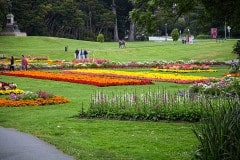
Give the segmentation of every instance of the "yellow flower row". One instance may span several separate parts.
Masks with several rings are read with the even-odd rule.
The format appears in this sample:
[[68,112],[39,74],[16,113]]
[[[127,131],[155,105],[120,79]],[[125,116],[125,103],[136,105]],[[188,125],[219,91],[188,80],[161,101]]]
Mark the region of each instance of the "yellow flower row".
[[9,89],[7,90],[0,90],[0,95],[9,95],[11,93],[19,94],[24,93],[24,91],[20,89]]
[[76,70],[72,70],[72,72],[76,72],[83,74],[93,74],[113,76],[125,76],[133,78],[144,78],[159,81],[180,82],[181,84],[181,81],[187,81],[191,82],[196,81],[206,81],[210,79],[207,77],[199,76],[181,75],[176,73],[174,74],[166,74],[147,72],[139,72],[133,71],[135,72],[125,71],[110,70],[94,69],[78,69]]
[[204,72],[218,72],[215,70],[210,69],[206,70],[199,70],[201,69],[193,70],[188,70],[174,69],[161,69],[155,68],[151,70],[153,70],[153,71],[168,72],[183,73],[189,73]]

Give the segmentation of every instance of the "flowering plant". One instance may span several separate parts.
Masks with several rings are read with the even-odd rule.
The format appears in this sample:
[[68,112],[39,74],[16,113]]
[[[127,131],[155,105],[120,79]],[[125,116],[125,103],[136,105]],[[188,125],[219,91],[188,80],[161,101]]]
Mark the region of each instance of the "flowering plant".
[[37,90],[37,94],[39,98],[47,99],[48,98],[52,98],[53,96],[53,94],[49,93],[48,93],[44,91],[39,90],[38,92]]
[[9,95],[9,99],[14,100],[21,100],[19,99],[28,100],[34,100],[39,97],[38,96],[36,93],[29,91],[27,91],[21,94],[12,93]]
[[70,101],[66,98],[61,96],[57,96],[40,90],[36,92],[27,91],[23,93],[20,94],[12,93],[6,98],[0,98],[0,106],[3,107],[13,107],[30,106],[34,106],[47,105],[60,104],[69,102]]
[[225,95],[227,96],[236,95],[240,96],[240,80],[239,78],[231,77],[226,76],[218,81],[212,81],[199,83],[195,83],[189,87],[189,92],[192,93],[200,93],[212,95]]
[[17,87],[17,85],[13,83],[0,82],[0,90],[5,90],[12,89],[16,89]]
[[44,98],[42,99],[52,98],[53,96],[53,94],[49,93],[48,93],[44,91],[39,90],[39,92],[38,90],[35,94],[35,92],[27,91],[21,94],[12,93],[9,95],[9,99],[14,100],[34,100],[38,98]]

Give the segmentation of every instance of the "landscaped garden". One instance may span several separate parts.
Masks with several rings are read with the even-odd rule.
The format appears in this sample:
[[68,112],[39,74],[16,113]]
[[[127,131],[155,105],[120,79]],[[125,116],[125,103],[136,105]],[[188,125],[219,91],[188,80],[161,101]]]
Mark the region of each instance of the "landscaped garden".
[[[170,42],[159,43],[155,42],[128,42],[125,49],[119,49],[117,42],[102,43],[43,37],[0,37],[0,53],[1,57],[0,64],[0,79],[1,83],[0,90],[0,126],[11,127],[34,135],[54,145],[61,150],[77,159],[190,159],[201,154],[205,151],[197,152],[202,147],[198,144],[205,141],[198,136],[201,130],[195,128],[200,121],[208,116],[213,109],[216,113],[225,111],[217,108],[223,106],[227,108],[239,105],[240,90],[239,86],[240,82],[239,78],[230,76],[231,66],[227,61],[238,57],[231,52],[236,41],[230,40],[220,44],[213,40],[198,40],[193,45],[174,44]],[[89,58],[84,60],[74,60],[74,52],[75,48],[85,48],[89,50]],[[29,60],[29,71],[20,71],[20,57],[23,53]],[[9,57],[15,56],[15,71],[8,71]],[[65,45],[69,45],[69,52],[63,50]]]

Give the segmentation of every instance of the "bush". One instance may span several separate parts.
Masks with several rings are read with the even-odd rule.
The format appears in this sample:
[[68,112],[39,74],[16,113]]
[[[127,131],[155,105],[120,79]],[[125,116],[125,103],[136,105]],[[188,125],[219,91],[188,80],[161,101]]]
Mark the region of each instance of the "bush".
[[240,112],[239,101],[235,101],[229,100],[229,105],[225,106],[218,106],[218,108],[213,108],[212,106],[210,110],[205,111],[207,116],[203,118],[200,124],[196,124],[193,131],[199,142],[200,143],[196,152],[195,153],[195,158],[201,160],[239,160],[240,158]]
[[211,37],[209,35],[205,35],[201,34],[203,35],[197,35],[196,39],[209,39]]
[[172,30],[171,34],[173,41],[178,41],[179,37],[179,33],[177,28],[176,28]]
[[104,35],[100,33],[99,33],[97,37],[97,42],[102,42],[100,43],[104,42]]
[[240,58],[240,40],[238,40],[235,44],[233,48],[233,51],[232,52],[238,55],[239,60]]

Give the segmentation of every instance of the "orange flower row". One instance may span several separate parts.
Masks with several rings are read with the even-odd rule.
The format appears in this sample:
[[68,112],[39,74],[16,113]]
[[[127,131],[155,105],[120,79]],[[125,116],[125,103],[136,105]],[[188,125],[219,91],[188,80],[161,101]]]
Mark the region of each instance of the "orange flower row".
[[62,81],[76,83],[86,84],[98,86],[102,86],[100,87],[107,86],[126,85],[140,85],[151,84],[153,83],[149,80],[137,79],[124,78],[114,77],[105,77],[98,75],[80,75],[72,74],[60,73],[52,72],[34,71],[15,71],[11,72],[1,72],[0,74],[11,76],[25,77],[41,79],[45,79],[58,81]]
[[46,99],[40,98],[35,99],[37,100],[12,100],[4,98],[0,98],[0,106],[3,107],[13,107],[30,106],[35,106],[46,105],[61,104],[69,102],[69,100],[61,96],[54,96],[51,98]]

